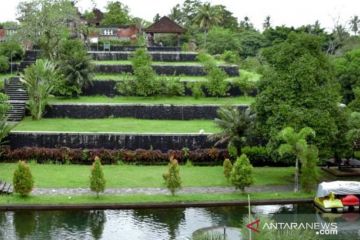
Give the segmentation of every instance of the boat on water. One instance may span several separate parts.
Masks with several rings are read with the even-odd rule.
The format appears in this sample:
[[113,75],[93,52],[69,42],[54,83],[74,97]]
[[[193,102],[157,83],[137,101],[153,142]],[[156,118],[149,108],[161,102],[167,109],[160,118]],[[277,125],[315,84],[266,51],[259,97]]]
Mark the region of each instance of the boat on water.
[[356,181],[335,181],[331,182],[322,182],[318,187],[316,195],[314,199],[314,203],[316,207],[317,207],[324,212],[337,212],[339,213],[353,211],[359,211],[360,205],[360,182]]

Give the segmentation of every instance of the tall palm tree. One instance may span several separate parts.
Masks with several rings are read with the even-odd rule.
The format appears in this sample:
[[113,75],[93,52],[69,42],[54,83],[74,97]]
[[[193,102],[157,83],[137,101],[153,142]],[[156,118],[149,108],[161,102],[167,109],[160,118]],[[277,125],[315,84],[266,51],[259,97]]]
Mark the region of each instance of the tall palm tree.
[[205,4],[199,6],[197,10],[198,10],[196,15],[194,19],[194,22],[198,24],[200,28],[204,30],[205,38],[205,48],[206,46],[206,42],[208,30],[213,26],[219,24],[222,20],[222,15],[220,10],[219,12],[219,8],[215,6],[211,6],[211,4],[209,3],[203,3]]
[[250,109],[245,110],[247,111],[242,111],[235,107],[222,107],[217,111],[218,117],[214,121],[217,126],[221,129],[221,132],[211,135],[211,139],[216,140],[215,146],[226,143],[228,144],[228,148],[231,146],[236,148],[238,155],[241,151],[241,146],[245,143],[248,132],[253,119],[253,117],[250,113]]
[[295,183],[294,192],[298,192],[299,188],[299,161],[302,161],[307,153],[308,147],[309,147],[306,139],[310,136],[315,136],[315,131],[308,127],[302,128],[299,132],[295,132],[295,130],[291,127],[287,127],[280,131],[278,135],[279,140],[286,142],[281,144],[278,150],[281,156],[287,153],[294,155],[296,157],[295,170]]
[[357,35],[357,33],[359,29],[360,20],[358,16],[357,15],[353,16],[350,20],[350,25],[351,31],[355,32],[354,33],[354,35]]

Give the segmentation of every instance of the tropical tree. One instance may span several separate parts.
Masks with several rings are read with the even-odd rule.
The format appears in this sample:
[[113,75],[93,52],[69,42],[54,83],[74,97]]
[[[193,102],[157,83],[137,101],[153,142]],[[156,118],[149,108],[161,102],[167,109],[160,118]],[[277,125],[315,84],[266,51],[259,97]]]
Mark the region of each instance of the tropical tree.
[[286,142],[281,144],[278,150],[279,154],[283,155],[287,153],[295,156],[295,184],[294,191],[298,193],[299,187],[299,161],[304,160],[308,147],[307,138],[311,136],[315,137],[315,131],[308,127],[302,128],[299,132],[295,132],[294,128],[290,127],[287,127],[279,132],[278,136],[279,140]]
[[222,130],[218,133],[211,135],[210,139],[216,139],[217,141],[214,146],[221,144],[227,143],[228,149],[234,147],[235,147],[238,155],[241,151],[241,148],[244,144],[246,140],[246,137],[249,133],[251,123],[254,117],[250,115],[250,108],[245,111],[240,111],[239,108],[226,106],[219,109],[217,112],[218,117],[214,120],[216,125]]
[[266,30],[270,28],[271,28],[271,17],[270,16],[266,16],[265,20],[264,21],[263,26],[264,30]]
[[101,25],[106,26],[114,26],[126,24],[130,23],[131,18],[130,18],[129,14],[129,10],[128,6],[125,5],[118,1],[109,1],[106,7],[107,12],[104,15],[104,17],[102,21],[101,20]]
[[194,19],[194,22],[197,23],[200,28],[204,30],[204,45],[206,48],[206,44],[207,34],[210,28],[215,25],[219,24],[222,20],[221,12],[220,12],[218,7],[213,6],[212,7],[210,3],[206,3],[199,6],[197,14]]
[[356,14],[355,16],[353,16],[350,20],[350,25],[351,31],[355,32],[354,33],[354,35],[357,35],[359,28],[360,19],[359,18]]
[[35,63],[26,69],[24,73],[21,77],[21,80],[24,84],[27,89],[29,96],[28,107],[32,116],[33,120],[39,120],[41,119],[48,101],[48,98],[53,88],[61,78],[61,76],[56,68],[56,65],[50,61],[41,59],[38,59]]

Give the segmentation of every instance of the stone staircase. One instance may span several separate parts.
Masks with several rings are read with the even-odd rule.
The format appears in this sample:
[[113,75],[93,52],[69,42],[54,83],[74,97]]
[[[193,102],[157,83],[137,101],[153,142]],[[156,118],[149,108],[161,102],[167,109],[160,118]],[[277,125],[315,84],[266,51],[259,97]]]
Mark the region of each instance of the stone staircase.
[[19,72],[23,72],[27,67],[35,62],[38,57],[40,53],[40,51],[38,50],[29,50],[27,51],[26,51],[25,55],[21,63],[20,64],[19,69],[18,67]]
[[0,180],[0,194],[12,194],[13,192],[13,186],[10,184]]
[[5,92],[9,97],[9,102],[11,106],[11,108],[7,114],[8,116],[8,121],[17,122],[22,120],[25,115],[26,102],[28,99],[28,95],[25,88],[18,77],[14,77],[16,78],[11,78],[7,80],[5,80]]

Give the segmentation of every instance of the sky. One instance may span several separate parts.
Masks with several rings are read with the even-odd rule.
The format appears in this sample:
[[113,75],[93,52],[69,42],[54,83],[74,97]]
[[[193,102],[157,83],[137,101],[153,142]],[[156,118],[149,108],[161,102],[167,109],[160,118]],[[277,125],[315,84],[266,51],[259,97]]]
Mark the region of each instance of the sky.
[[[329,30],[337,23],[348,24],[350,16],[360,15],[360,0],[245,0],[208,0],[212,4],[221,4],[226,6],[238,19],[242,19],[247,15],[256,28],[261,29],[264,20],[267,15],[271,16],[272,25],[278,25],[299,26],[308,24],[312,24],[318,19],[322,26]],[[119,0],[123,3],[129,6],[131,15],[143,18],[151,22],[157,12],[162,16],[170,13],[171,8],[178,3],[182,3],[182,0]],[[0,0],[0,22],[16,19],[16,6],[22,0]],[[92,8],[95,2],[97,8],[103,10],[108,0],[79,0],[78,6],[81,11]]]

